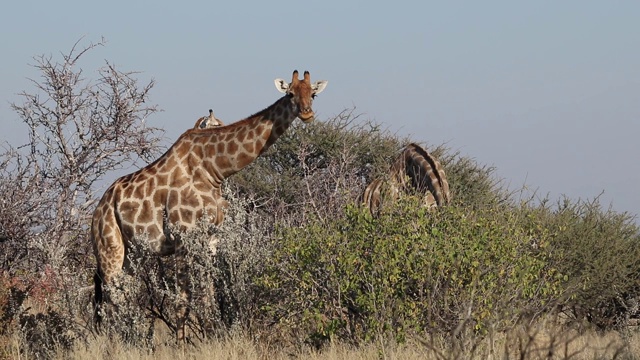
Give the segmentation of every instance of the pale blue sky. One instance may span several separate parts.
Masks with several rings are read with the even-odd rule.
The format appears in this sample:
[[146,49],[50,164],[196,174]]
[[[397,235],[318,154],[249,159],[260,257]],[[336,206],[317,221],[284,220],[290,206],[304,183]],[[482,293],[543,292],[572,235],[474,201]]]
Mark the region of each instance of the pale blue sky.
[[108,46],[92,51],[81,65],[89,78],[107,59],[123,70],[139,70],[141,80],[153,78],[158,82],[150,97],[165,111],[152,117],[151,124],[165,129],[168,144],[211,107],[225,122],[236,121],[268,106],[280,96],[272,84],[275,77],[289,78],[294,69],[311,71],[312,80],[329,80],[329,85],[313,104],[319,119],[325,119],[349,107],[403,135],[434,146],[443,143],[483,164],[497,166],[497,174],[516,188],[524,184],[556,199],[561,193],[573,198],[592,198],[604,191],[601,201],[617,210],[640,214],[640,143],[636,140],[640,132],[640,2],[632,1],[438,2],[312,1],[216,2],[120,1],[22,1],[3,4],[0,14],[0,45],[3,55],[0,70],[0,118],[4,127],[0,140],[15,144],[27,134],[8,102],[21,100],[15,95],[22,90],[35,91],[28,79],[39,76],[29,65],[34,55],[65,52],[83,35],[86,43],[105,37]]

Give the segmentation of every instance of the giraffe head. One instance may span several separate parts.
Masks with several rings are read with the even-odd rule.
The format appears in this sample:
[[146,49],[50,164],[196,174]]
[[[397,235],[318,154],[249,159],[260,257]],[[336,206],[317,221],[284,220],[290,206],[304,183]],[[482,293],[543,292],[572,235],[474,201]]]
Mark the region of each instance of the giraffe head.
[[194,127],[196,129],[206,129],[220,126],[224,126],[224,123],[219,119],[215,117],[212,109],[209,109],[209,116],[202,117],[197,120]]
[[300,118],[303,122],[309,122],[313,121],[315,115],[312,109],[313,98],[318,94],[323,91],[327,84],[327,81],[323,80],[311,84],[310,79],[310,75],[308,71],[304,71],[304,79],[300,80],[298,77],[298,72],[296,69],[293,73],[292,82],[287,84],[284,79],[276,79],[275,82],[276,87],[279,91],[288,95],[291,100],[291,109],[296,116]]

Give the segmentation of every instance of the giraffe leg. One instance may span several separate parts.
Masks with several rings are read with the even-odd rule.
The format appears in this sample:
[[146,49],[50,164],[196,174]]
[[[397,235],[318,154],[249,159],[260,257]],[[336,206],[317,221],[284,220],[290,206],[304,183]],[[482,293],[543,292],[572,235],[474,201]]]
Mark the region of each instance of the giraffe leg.
[[[224,220],[224,211],[229,207],[229,203],[220,196],[218,199],[218,203],[215,212],[215,216],[211,218],[211,222],[215,225],[218,226],[222,224]],[[217,252],[217,245],[219,241],[218,237],[212,232],[209,239],[209,247],[212,252],[212,255],[215,255]]]
[[122,268],[124,261],[124,245],[120,246],[112,246],[108,248],[109,259],[113,262],[108,263],[108,265],[104,262],[99,260],[97,269],[94,275],[94,289],[95,293],[94,298],[94,318],[97,331],[103,321],[103,317],[105,314],[105,305],[108,303],[115,305],[111,296],[109,296],[109,292],[113,286],[115,276],[122,272]]
[[184,247],[180,247],[175,253],[177,283],[180,293],[177,306],[177,317],[176,322],[177,340],[178,344],[183,344],[186,340],[186,324],[190,311],[191,293],[189,287],[189,281],[188,270],[185,258],[186,254],[186,250]]
[[97,269],[94,275],[94,286],[95,290],[94,301],[94,324],[96,331],[99,331],[102,320],[102,307],[104,302],[103,291],[103,284],[102,277]]

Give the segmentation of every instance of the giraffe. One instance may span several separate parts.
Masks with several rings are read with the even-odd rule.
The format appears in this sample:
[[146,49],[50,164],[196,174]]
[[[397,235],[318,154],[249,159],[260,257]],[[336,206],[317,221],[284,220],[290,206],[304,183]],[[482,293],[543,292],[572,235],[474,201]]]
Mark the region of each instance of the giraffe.
[[448,203],[451,197],[445,171],[439,162],[422,147],[414,143],[410,143],[399,153],[389,170],[388,177],[380,177],[373,180],[365,189],[361,199],[374,217],[378,215],[384,198],[397,199],[400,191],[408,192],[411,188],[420,193],[424,193],[423,204],[428,207],[442,206]]
[[[270,106],[245,119],[227,126],[188,130],[156,161],[137,171],[116,180],[105,192],[98,204],[92,218],[91,234],[97,266],[94,277],[95,293],[96,323],[100,323],[101,318],[100,307],[106,300],[103,295],[104,285],[111,285],[122,271],[128,250],[138,234],[147,233],[147,243],[152,252],[161,256],[175,255],[178,264],[178,281],[185,304],[191,299],[187,289],[186,264],[180,261],[184,256],[184,248],[168,229],[171,223],[182,229],[194,228],[197,219],[206,214],[212,224],[221,224],[223,219],[220,188],[223,180],[243,169],[269,148],[288,128],[297,117],[307,124],[314,120],[315,115],[312,109],[313,98],[326,88],[327,80],[311,83],[309,71],[304,71],[304,77],[300,81],[297,69],[293,74],[291,84],[282,79],[275,79],[276,88],[285,95]],[[180,305],[177,312],[176,332],[178,342],[185,341],[185,322],[189,313],[188,305]]]
[[219,119],[214,116],[214,113],[212,109],[209,109],[209,116],[205,116],[198,119],[194,125],[194,129],[204,129],[216,127],[220,126],[224,126],[224,123]]
[[[206,129],[224,126],[223,121],[215,116],[213,110],[209,108],[209,115],[199,118],[194,125],[193,129]],[[216,213],[222,218],[216,219],[215,223],[218,224],[222,223],[223,219],[223,211],[228,207],[228,203],[222,196],[220,188],[216,188],[212,193],[213,196],[218,205],[218,209]],[[210,241],[210,245],[212,246],[212,249],[215,253],[215,245],[217,242],[216,238],[212,237]]]

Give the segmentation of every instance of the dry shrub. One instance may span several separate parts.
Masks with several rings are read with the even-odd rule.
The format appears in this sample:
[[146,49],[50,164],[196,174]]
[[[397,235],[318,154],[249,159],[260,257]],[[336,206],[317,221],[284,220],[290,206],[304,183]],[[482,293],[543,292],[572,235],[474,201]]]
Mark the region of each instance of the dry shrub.
[[[191,334],[190,341],[200,342],[206,339],[227,334],[230,330],[250,327],[258,312],[253,278],[261,272],[265,258],[269,256],[268,225],[264,219],[258,217],[252,200],[239,198],[226,187],[223,192],[231,205],[226,211],[224,223],[219,228],[204,221],[199,221],[194,228],[186,231],[172,230],[173,236],[178,238],[185,250],[184,261],[188,267],[188,290],[192,294],[189,303],[190,315],[186,325]],[[176,331],[176,307],[184,302],[177,280],[177,261],[175,256],[161,257],[153,253],[147,245],[146,236],[137,236],[127,255],[126,270],[113,285],[104,287],[111,304],[106,304],[103,328],[108,334],[115,334],[125,343],[152,348],[156,319],[164,322],[172,332]],[[212,243],[211,236],[217,239]]]

